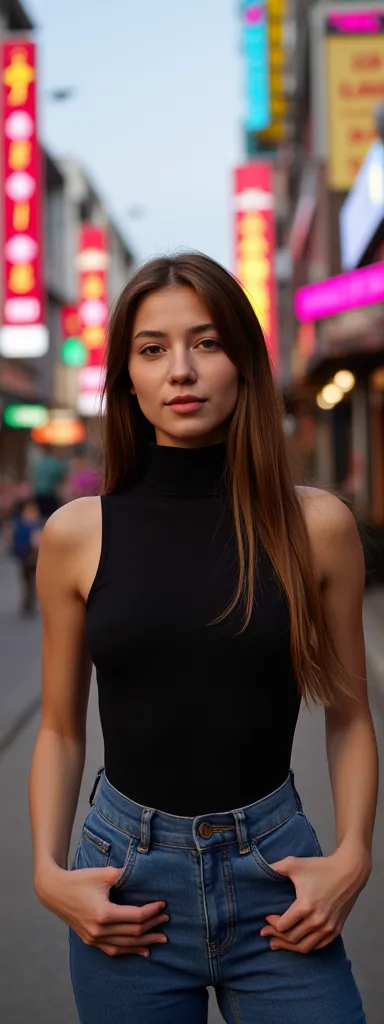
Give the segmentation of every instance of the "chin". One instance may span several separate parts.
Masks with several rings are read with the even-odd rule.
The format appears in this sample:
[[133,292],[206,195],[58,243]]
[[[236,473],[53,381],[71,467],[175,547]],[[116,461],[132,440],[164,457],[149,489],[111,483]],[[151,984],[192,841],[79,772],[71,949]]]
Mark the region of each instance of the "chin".
[[160,435],[166,435],[170,438],[174,438],[175,442],[182,442],[186,444],[207,444],[225,440],[227,429],[227,422],[221,423],[209,423],[195,420],[194,422],[188,421],[165,426],[159,426],[156,431]]

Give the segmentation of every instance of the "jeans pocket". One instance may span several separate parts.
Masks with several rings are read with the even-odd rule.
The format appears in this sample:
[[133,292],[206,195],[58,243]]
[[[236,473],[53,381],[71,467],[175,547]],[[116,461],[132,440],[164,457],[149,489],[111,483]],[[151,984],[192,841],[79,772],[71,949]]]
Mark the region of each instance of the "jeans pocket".
[[109,866],[111,853],[111,843],[97,834],[84,824],[81,834],[80,839],[73,866],[73,869],[80,868],[96,868]]
[[113,889],[119,889],[125,885],[131,877],[132,873],[137,857],[137,851],[138,841],[131,837],[128,847],[123,867],[117,881],[113,884]]
[[315,830],[305,815],[301,810],[297,810],[289,818],[266,833],[252,838],[251,843],[251,849],[255,862],[264,874],[271,878],[293,886],[291,880],[271,866],[274,863],[282,860],[289,856],[300,857],[315,857],[322,856],[321,848]]
[[112,888],[118,888],[126,882],[131,874],[135,863],[138,843],[137,839],[108,821],[93,807],[85,820],[71,870],[86,868],[100,868],[109,867],[120,868],[120,875]]

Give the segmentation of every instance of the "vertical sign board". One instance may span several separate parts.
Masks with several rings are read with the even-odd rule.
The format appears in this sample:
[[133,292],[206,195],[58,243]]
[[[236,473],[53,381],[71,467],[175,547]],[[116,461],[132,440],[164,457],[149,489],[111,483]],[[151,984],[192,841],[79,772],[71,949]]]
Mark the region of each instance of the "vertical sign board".
[[235,169],[235,201],[236,275],[248,296],[262,326],[273,369],[277,368],[278,346],[276,288],[274,271],[275,235],[273,177],[273,164],[256,161]]
[[79,372],[78,412],[87,416],[98,415],[101,410],[101,393],[105,377],[104,365],[103,367],[105,338],[108,316],[108,299],[107,276],[108,259],[106,230],[91,224],[85,224],[81,227],[78,259],[79,279],[79,303],[78,308],[81,338],[88,352],[88,363]]
[[288,108],[288,103],[285,88],[285,59],[284,36],[284,19],[286,15],[286,0],[267,0],[269,69],[270,109],[270,122],[269,127],[258,133],[258,138],[264,145],[269,144],[273,147],[285,137],[285,124]]
[[326,50],[328,106],[328,186],[334,190],[347,191],[351,188],[376,134],[373,118],[375,106],[384,100],[384,6],[377,8],[329,13],[326,22]]
[[242,49],[245,60],[246,115],[245,126],[248,131],[259,131],[267,128],[270,123],[270,92],[268,46],[268,29],[267,6],[266,0],[241,0]]
[[41,154],[37,136],[36,81],[37,73],[35,44],[28,41],[4,41],[0,46],[1,96],[2,193],[1,197],[3,230],[1,259],[3,270],[2,302],[0,317],[0,354],[12,358],[24,358],[42,356],[48,349],[49,341],[44,315],[44,297],[42,247],[43,228],[41,212]]

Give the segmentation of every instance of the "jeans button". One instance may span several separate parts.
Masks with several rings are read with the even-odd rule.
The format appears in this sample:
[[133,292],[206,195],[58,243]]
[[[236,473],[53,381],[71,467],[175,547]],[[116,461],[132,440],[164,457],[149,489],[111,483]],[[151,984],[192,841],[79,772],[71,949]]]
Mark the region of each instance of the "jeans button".
[[197,830],[200,837],[204,839],[210,839],[212,836],[214,831],[213,827],[210,823],[204,822],[199,825],[198,830]]

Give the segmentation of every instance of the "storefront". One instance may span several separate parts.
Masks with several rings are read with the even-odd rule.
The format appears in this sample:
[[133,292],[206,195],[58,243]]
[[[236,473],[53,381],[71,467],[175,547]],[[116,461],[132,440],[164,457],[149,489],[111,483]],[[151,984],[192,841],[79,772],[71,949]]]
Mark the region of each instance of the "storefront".
[[[381,301],[306,323],[300,323],[292,355],[292,399],[297,421],[298,443],[304,465],[314,484],[333,490],[350,503],[362,528],[367,564],[375,567],[375,579],[384,578],[384,563],[381,553],[384,543],[384,306]],[[379,263],[376,269],[382,268],[384,295],[384,264]]]
[[33,370],[20,361],[14,362],[0,357],[0,477],[22,479],[25,473],[28,444],[29,446],[30,431],[26,428],[15,429],[7,424],[4,415],[5,410],[11,405],[36,403],[36,385]]

